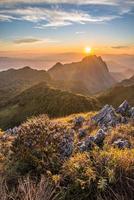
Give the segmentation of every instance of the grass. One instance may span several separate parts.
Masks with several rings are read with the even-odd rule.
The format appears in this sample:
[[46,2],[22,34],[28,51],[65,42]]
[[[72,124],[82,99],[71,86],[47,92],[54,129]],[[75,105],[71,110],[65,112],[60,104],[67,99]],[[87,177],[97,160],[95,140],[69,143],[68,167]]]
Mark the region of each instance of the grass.
[[134,85],[129,85],[131,86],[117,86],[110,89],[105,92],[98,95],[97,98],[100,102],[102,105],[109,104],[114,106],[115,107],[119,106],[125,99],[129,102],[131,106],[134,106]]
[[73,113],[85,112],[98,109],[99,107],[99,102],[94,98],[90,98],[82,95],[74,94],[70,92],[64,91],[59,90],[49,86],[45,83],[41,83],[27,90],[20,95],[16,97],[3,108],[0,111],[0,127],[4,129],[10,128],[20,124],[28,118],[28,117],[35,116],[46,113],[47,114],[52,118],[55,117],[59,117],[66,116]]
[[[33,199],[37,200],[36,194],[37,196],[42,181],[41,176],[45,177],[44,179],[49,181],[53,186],[55,195],[59,195],[59,191],[60,189],[61,200],[75,200],[79,198],[79,200],[133,200],[134,188],[134,122],[124,125],[120,125],[112,129],[110,129],[101,148],[94,144],[93,149],[89,151],[81,152],[78,147],[78,143],[84,140],[86,138],[79,138],[78,132],[79,128],[71,130],[74,126],[74,118],[80,116],[80,114],[74,114],[64,118],[59,118],[50,120],[46,115],[35,117],[22,124],[17,134],[18,136],[13,139],[8,137],[5,140],[1,139],[2,148],[4,147],[2,163],[1,173],[8,184],[10,179],[11,185],[3,189],[6,195],[15,192],[14,197],[17,193],[20,199],[29,200]],[[89,112],[91,113],[80,113],[85,119],[82,129],[86,129],[86,137],[95,134],[99,127],[95,126],[90,123],[90,119],[95,113]],[[131,148],[121,149],[116,148],[112,144],[117,138],[127,139],[131,144]],[[73,138],[73,149],[72,154],[66,157],[63,157],[63,151],[62,146],[70,144],[70,138]],[[54,193],[51,189],[47,191],[44,189],[39,194],[47,195],[48,196],[38,197],[39,200],[45,200]],[[14,191],[13,182],[17,182],[17,184]],[[55,190],[55,185],[58,186],[59,190]],[[27,177],[29,177],[28,184],[26,184]],[[19,195],[23,194],[23,198]],[[27,195],[34,195],[31,197]]]

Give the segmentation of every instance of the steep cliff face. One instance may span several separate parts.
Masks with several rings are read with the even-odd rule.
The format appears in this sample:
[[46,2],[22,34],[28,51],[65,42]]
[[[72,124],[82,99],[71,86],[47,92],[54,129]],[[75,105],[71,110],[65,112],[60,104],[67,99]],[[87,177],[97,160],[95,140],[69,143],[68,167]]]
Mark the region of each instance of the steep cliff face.
[[102,91],[112,86],[116,82],[109,72],[106,64],[102,59],[101,57],[98,57],[94,55],[93,56],[89,56],[82,59],[82,61],[78,62],[71,63],[62,65],[61,63],[58,63],[49,70],[49,73],[53,79],[58,80],[77,81],[81,81],[91,93],[94,93]]

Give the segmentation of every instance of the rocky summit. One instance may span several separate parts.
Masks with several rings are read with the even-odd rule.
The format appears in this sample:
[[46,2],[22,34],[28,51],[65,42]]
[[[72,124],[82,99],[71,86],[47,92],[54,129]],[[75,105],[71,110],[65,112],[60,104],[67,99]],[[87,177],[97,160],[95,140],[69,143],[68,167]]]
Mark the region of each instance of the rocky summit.
[[[64,64],[58,63],[55,65],[48,71],[52,79],[56,80],[73,81],[80,81],[90,93],[96,93],[104,90],[111,87],[112,86],[116,83],[116,81],[111,75],[106,64],[102,59],[100,56],[92,55],[84,57],[80,62],[75,62],[67,64]],[[79,87],[81,87],[80,84]]]

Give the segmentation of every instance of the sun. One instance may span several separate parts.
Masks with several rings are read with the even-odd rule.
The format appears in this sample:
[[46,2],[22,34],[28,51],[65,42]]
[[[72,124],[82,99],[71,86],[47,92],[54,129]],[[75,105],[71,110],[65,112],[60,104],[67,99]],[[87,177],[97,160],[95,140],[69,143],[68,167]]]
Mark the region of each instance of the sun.
[[92,51],[91,47],[85,47],[85,53],[87,54],[91,54],[91,49]]

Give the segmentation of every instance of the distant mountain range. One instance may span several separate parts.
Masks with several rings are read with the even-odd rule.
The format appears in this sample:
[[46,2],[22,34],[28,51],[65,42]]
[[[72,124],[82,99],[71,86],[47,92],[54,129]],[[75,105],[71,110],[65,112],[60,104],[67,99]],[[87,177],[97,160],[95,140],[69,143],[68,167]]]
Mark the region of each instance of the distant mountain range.
[[134,76],[134,67],[132,67],[133,65],[128,66],[122,65],[117,62],[113,61],[107,61],[107,64],[110,72],[114,78],[118,81],[120,81],[126,78],[130,78],[133,74]]
[[112,86],[116,83],[115,79],[113,78],[109,72],[108,68],[106,64],[102,59],[101,57],[98,57],[94,55],[93,56],[89,56],[82,59],[82,61],[68,64],[64,64],[58,63],[55,65],[48,71],[52,78],[52,79],[56,80],[73,81],[81,81],[85,86],[90,93],[96,93],[106,89]]
[[128,86],[134,85],[134,74],[131,78],[123,80],[120,84],[119,82],[119,85]]
[[109,71],[106,64],[101,57],[93,56],[88,57],[84,57],[82,61],[69,64],[64,64],[58,63],[49,70],[48,71],[31,69],[30,67],[25,67],[17,70],[13,69],[8,70],[0,73],[0,127],[5,129],[13,126],[18,125],[28,117],[34,115],[38,115],[43,113],[47,113],[50,117],[54,117],[65,116],[69,114],[94,110],[99,109],[100,106],[106,104],[111,104],[115,106],[119,105],[126,98],[133,107],[134,103],[134,76],[128,79],[123,80],[119,84],[115,79],[115,74],[112,78],[112,75]]

